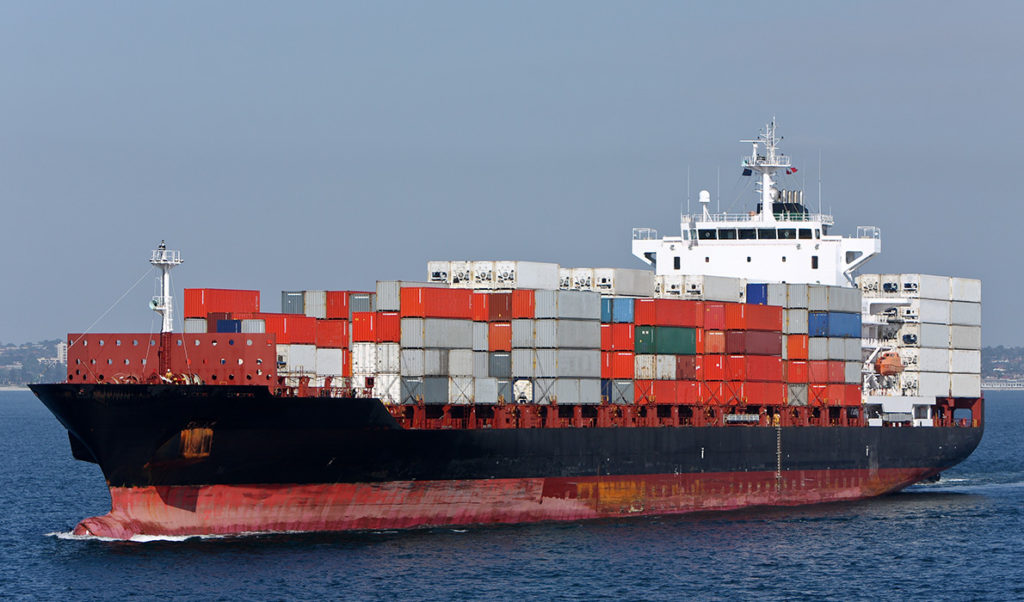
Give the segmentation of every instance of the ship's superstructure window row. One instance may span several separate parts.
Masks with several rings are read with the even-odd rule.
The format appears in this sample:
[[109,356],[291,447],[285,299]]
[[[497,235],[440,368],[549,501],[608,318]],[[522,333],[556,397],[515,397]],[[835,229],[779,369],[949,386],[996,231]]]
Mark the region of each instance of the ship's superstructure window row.
[[687,238],[691,239],[706,240],[793,240],[800,239],[805,240],[820,239],[821,233],[820,229],[802,228],[798,229],[794,228],[760,228],[756,229],[750,228],[700,228],[690,232]]

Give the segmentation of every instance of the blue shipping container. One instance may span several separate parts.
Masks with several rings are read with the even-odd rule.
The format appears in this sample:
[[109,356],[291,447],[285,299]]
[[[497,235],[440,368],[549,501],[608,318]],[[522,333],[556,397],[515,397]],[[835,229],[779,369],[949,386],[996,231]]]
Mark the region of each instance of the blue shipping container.
[[612,297],[601,297],[601,323],[612,323]]
[[601,382],[601,392],[602,402],[607,401],[611,402],[612,394],[612,380],[602,379]]
[[833,312],[829,312],[828,317],[828,337],[855,338],[861,337],[861,314],[857,313]]
[[746,302],[749,304],[753,304],[768,305],[767,284],[763,283],[748,283],[746,287]]
[[613,299],[612,310],[612,321],[616,323],[634,323],[634,298],[617,297]]
[[216,333],[241,333],[241,320],[217,320],[216,325]]

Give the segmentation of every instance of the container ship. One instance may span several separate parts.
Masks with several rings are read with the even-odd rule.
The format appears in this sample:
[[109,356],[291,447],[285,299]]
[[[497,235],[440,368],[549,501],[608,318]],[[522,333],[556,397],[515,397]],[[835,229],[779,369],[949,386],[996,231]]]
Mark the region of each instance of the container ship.
[[700,192],[700,212],[682,216],[680,235],[661,237],[650,228],[634,228],[631,247],[644,269],[577,268],[527,261],[429,261],[424,282],[378,281],[372,291],[284,291],[279,313],[264,311],[259,290],[184,289],[184,332],[175,332],[169,272],[183,260],[162,243],[149,260],[160,271],[161,291],[149,305],[162,316],[161,333],[69,333],[67,381],[31,387],[67,430],[73,458],[100,465],[111,494],[111,512],[79,522],[74,533],[116,539],[142,536],[393,529],[595,519],[854,500],[897,491],[959,463],[975,449],[983,435],[983,401],[980,386],[981,285],[979,280],[931,275],[855,273],[882,248],[879,229],[861,226],[851,238],[832,233],[833,217],[809,211],[799,190],[785,190],[779,182],[797,170],[780,151],[773,121],[760,132],[740,167],[758,195],[751,211],[713,214],[708,192]]

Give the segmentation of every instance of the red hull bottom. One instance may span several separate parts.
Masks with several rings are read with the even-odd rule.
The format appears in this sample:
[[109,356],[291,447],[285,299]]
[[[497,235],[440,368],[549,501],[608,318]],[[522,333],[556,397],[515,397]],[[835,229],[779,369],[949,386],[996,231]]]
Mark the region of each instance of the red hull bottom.
[[672,514],[760,506],[796,505],[860,499],[895,491],[940,472],[932,467],[907,469],[788,471],[778,476],[773,472],[711,473],[601,477],[501,479],[449,481],[412,481],[360,484],[268,485],[229,485],[111,488],[112,509],[107,515],[85,519],[74,529],[75,534],[124,539],[139,535],[173,536],[281,532],[405,529],[422,527],[581,520],[616,517]]

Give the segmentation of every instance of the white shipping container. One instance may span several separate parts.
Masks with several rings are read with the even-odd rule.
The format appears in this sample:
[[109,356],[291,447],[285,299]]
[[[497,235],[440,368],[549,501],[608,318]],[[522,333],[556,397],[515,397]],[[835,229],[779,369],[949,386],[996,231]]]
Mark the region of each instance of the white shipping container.
[[980,303],[956,301],[951,302],[950,323],[954,325],[973,326],[982,326],[982,307]]
[[558,293],[563,292],[572,292],[570,291],[540,290],[536,290],[534,294],[535,300],[535,310],[534,312],[535,318],[541,319],[546,318],[558,318]]
[[656,365],[657,367],[656,356],[649,354],[636,354],[634,357],[635,368],[633,377],[637,380],[654,380],[657,373]]
[[451,261],[440,260],[436,261],[428,261],[427,268],[427,282],[450,284],[450,277]]
[[953,349],[949,351],[950,355],[950,371],[954,373],[980,374],[981,370],[981,354],[980,350],[971,350]]
[[377,344],[376,367],[376,371],[382,373],[400,373],[400,345],[397,343],[381,343]]
[[942,300],[922,298],[912,298],[909,305],[898,308],[901,317],[904,321],[939,324],[949,324],[951,313],[951,302]]
[[856,278],[856,282],[857,286],[864,296],[876,297],[880,295],[880,276],[877,274],[862,274]]
[[549,404],[553,402],[556,394],[555,390],[557,378],[538,378],[533,381],[534,402],[540,404]]
[[495,261],[474,261],[472,265],[472,287],[476,289],[493,289],[495,286]]
[[570,290],[572,287],[572,268],[563,268],[559,267],[559,290]]
[[848,384],[858,384],[862,382],[862,364],[858,361],[847,361],[844,365],[844,375],[845,377],[844,382]]
[[906,370],[900,374],[900,386],[904,395],[915,395],[927,397],[944,397],[949,396],[950,388],[950,376],[948,372],[922,372]]
[[555,390],[554,395],[559,404],[568,405],[575,405],[580,403],[579,379],[575,378],[560,378],[555,380]]
[[517,379],[513,381],[513,398],[515,403],[529,403],[533,402],[533,382],[529,379]]
[[403,377],[420,377],[425,376],[424,349],[406,349],[402,348],[400,354],[400,372]]
[[379,373],[374,376],[374,382],[372,390],[372,395],[383,403],[388,404],[397,404],[401,403],[401,376],[396,373]]
[[956,325],[949,328],[951,332],[950,339],[951,343],[950,347],[956,349],[977,350],[981,349],[981,326],[962,326]]
[[287,358],[288,356],[286,372],[308,374],[316,374],[316,347],[313,345],[307,345],[293,344],[288,346]]
[[733,302],[745,302],[745,280],[737,278],[699,275],[686,275],[684,282],[684,294],[686,298],[712,301]]
[[326,291],[319,290],[313,291],[303,291],[304,305],[304,312],[306,316],[322,319],[326,318]]
[[655,378],[658,380],[676,380],[676,368],[677,363],[675,355],[655,355]]
[[450,269],[450,286],[454,288],[471,288],[472,282],[472,262],[466,261],[451,261],[449,265]]
[[[557,301],[557,318],[566,319],[601,320],[601,297],[599,293],[586,291],[556,291]],[[537,314],[538,318],[543,317]]]
[[827,285],[811,284],[808,287],[808,309],[811,311],[828,311],[828,305],[829,293]]
[[827,286],[828,300],[828,311],[855,313],[861,312],[861,301],[862,297],[859,289],[850,287]]
[[685,277],[681,275],[664,275],[662,276],[655,276],[655,285],[656,289],[655,296],[662,298],[680,298],[683,294],[685,283]]
[[897,297],[901,296],[901,274],[879,274],[880,288],[882,297]]
[[545,290],[559,290],[559,264],[522,261],[496,261],[495,266],[495,287],[502,289],[514,289],[519,288]]
[[361,342],[352,343],[351,349],[353,374],[367,375],[371,375],[377,372],[377,355],[378,345],[375,343]]
[[787,307],[788,303],[787,286],[785,283],[767,283],[767,304],[773,306]]
[[486,377],[476,377],[474,384],[474,396],[476,404],[481,404],[492,405],[498,403],[498,379]]
[[449,381],[449,403],[461,405],[474,403],[474,378],[462,376],[452,376]]
[[241,322],[241,333],[265,333],[266,331],[264,319],[243,319]]
[[981,397],[981,379],[979,373],[967,374],[955,373],[951,375],[950,395],[953,397]]
[[848,339],[843,339],[845,347],[844,359],[848,361],[861,361],[863,358],[862,342],[860,338],[850,338]]
[[783,320],[783,334],[808,334],[808,315],[809,313],[807,309],[785,309]]
[[[534,343],[537,348],[579,348],[600,349],[600,322],[595,320],[545,319],[534,320]],[[515,346],[515,332],[513,338]]]
[[344,352],[342,349],[330,348],[316,348],[316,368],[318,376],[324,376],[339,377],[344,374],[343,356]]
[[426,349],[423,354],[424,360],[424,372],[425,376],[448,376],[449,369],[448,364],[448,350],[442,349]]
[[808,290],[808,284],[787,284],[787,301],[786,308],[807,309],[809,297]]
[[579,398],[581,404],[598,405],[602,403],[601,386],[601,379],[587,378],[581,378],[579,381]]
[[829,360],[846,360],[846,348],[845,339],[836,337],[831,337],[827,339]]
[[829,339],[822,337],[810,337],[808,340],[808,360],[829,360]]
[[982,290],[981,281],[976,279],[953,277],[951,280],[951,299],[954,301],[981,303],[982,299]]
[[400,323],[400,346],[405,349],[412,348],[424,348],[424,318],[401,318]]
[[654,272],[647,270],[616,268],[598,268],[594,270],[594,286],[592,290],[596,290],[606,295],[649,297],[655,293]]
[[901,361],[905,368],[912,371],[937,372],[949,372],[950,362],[949,349],[945,348],[900,348],[898,352]]
[[472,349],[475,351],[489,351],[489,324],[486,322],[473,322],[473,344]]
[[474,369],[474,357],[472,349],[453,349],[448,351],[448,375],[454,377],[472,377]]
[[946,325],[930,324],[906,323],[901,326],[897,334],[897,341],[899,346],[945,348],[950,348],[950,327]]
[[596,290],[595,285],[595,270],[592,268],[571,268],[571,283],[569,288],[572,290],[587,291],[592,291]]
[[512,348],[531,348],[535,347],[535,340],[534,336],[535,328],[535,321],[528,319],[514,319],[512,322]]
[[592,378],[601,378],[601,353],[599,349],[557,349],[556,376],[561,377]]
[[900,296],[944,300],[951,300],[951,277],[922,274],[900,274]]
[[206,333],[208,323],[206,318],[185,318],[184,323],[184,332],[189,334],[196,333]]

